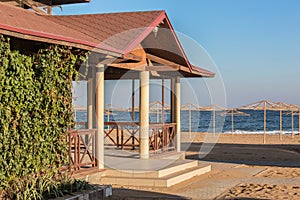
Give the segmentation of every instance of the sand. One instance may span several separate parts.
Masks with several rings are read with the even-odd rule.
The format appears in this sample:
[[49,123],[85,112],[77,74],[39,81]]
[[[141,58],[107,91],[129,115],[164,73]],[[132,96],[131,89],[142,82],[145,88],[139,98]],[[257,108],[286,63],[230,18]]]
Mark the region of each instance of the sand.
[[[267,135],[267,143],[263,145],[263,135],[253,134],[237,134],[233,136],[230,134],[220,134],[215,144],[211,138],[212,134],[202,133],[182,133],[182,147],[186,152],[186,157],[189,159],[201,160],[199,161],[212,164],[212,172],[194,178],[169,188],[153,188],[139,187],[121,188],[117,186],[114,187],[114,195],[112,199],[120,197],[124,199],[220,199],[300,199],[300,138],[297,134],[294,139],[289,135],[284,135],[282,142],[277,135]],[[214,148],[207,155],[199,150],[206,145]]]

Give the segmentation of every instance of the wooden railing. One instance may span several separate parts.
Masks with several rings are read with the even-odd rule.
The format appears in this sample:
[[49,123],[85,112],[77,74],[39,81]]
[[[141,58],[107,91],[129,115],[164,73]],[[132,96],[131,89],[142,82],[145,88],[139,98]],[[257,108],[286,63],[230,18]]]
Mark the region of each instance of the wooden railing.
[[[114,146],[118,148],[124,149],[126,147],[131,147],[132,150],[139,146],[139,136],[138,138],[139,130],[139,123],[133,122],[105,122],[106,129],[105,130],[105,136],[106,142],[105,142],[107,146]],[[175,135],[176,123],[161,124],[159,123],[151,123],[149,126],[149,148],[152,153],[156,153],[175,150]]]
[[119,148],[124,149],[124,147],[129,146],[134,151],[135,147],[139,146],[138,134],[139,128],[139,123],[133,122],[105,122],[105,126],[108,128],[104,130],[105,136],[105,138],[107,138],[110,140],[106,142],[106,145],[110,145],[111,143],[115,146]]
[[[116,147],[122,149],[128,148],[134,151],[139,145],[139,130],[140,126],[138,122],[105,122],[104,137],[105,135],[105,147]],[[150,123],[149,128],[149,149],[151,153],[156,153],[175,150],[175,145],[176,123]],[[79,130],[78,134],[79,133],[85,134],[85,130]],[[80,123],[81,126],[86,126],[86,124]],[[73,149],[78,147],[74,146]],[[94,129],[93,136],[95,133]]]
[[70,172],[74,172],[79,171],[83,169],[89,169],[94,168],[96,167],[95,152],[95,136],[96,130],[92,129],[88,130],[71,130],[69,133],[69,170]]
[[151,151],[152,149],[153,153],[156,153],[170,151],[175,150],[175,135],[176,123],[170,123],[166,124],[150,124],[149,129],[150,133],[149,134],[149,145]]

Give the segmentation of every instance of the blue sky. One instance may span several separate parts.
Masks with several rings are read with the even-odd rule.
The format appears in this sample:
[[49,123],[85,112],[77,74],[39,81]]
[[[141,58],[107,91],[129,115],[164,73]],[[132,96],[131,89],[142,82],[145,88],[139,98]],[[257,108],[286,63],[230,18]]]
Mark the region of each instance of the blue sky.
[[[186,1],[180,0],[142,0],[132,0],[128,1],[120,0],[91,0],[92,3],[64,6],[62,11],[55,9],[55,14],[74,14],[97,13],[149,10],[166,10],[175,30],[188,36],[204,47],[218,67],[219,71],[217,75],[224,81],[227,105],[231,107],[239,106],[264,99],[275,101],[284,101],[288,103],[300,104],[300,96],[299,92],[300,78],[300,0],[195,0],[190,0]],[[198,98],[203,99],[203,104],[208,104],[210,100],[202,97],[208,92],[202,92],[203,87],[197,87],[203,83],[193,80],[192,83]],[[188,94],[183,99],[183,103],[188,102]],[[211,80],[206,84],[214,84]]]

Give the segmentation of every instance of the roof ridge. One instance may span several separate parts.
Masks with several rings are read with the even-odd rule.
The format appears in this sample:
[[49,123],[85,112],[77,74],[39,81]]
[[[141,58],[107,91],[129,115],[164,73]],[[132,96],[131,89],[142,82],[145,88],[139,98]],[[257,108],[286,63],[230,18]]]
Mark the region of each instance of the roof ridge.
[[97,13],[82,14],[78,14],[64,15],[47,15],[47,17],[62,17],[79,16],[87,16],[104,15],[108,15],[121,14],[138,13],[143,13],[160,12],[167,12],[164,10],[145,10],[141,11],[126,11],[122,12],[124,11],[118,12],[119,11],[113,12]]

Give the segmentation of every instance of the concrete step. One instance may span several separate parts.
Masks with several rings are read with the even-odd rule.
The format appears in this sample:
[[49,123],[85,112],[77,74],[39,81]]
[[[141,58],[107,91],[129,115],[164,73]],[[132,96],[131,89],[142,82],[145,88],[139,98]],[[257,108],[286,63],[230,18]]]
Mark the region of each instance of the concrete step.
[[124,177],[133,178],[131,177],[140,178],[159,178],[173,174],[177,172],[179,172],[186,169],[191,168],[198,166],[198,161],[190,160],[177,160],[169,166],[159,170],[153,171],[130,170],[107,170],[106,174],[107,176]]
[[77,179],[88,176],[89,175],[97,174],[99,173],[103,173],[107,170],[105,169],[101,169],[101,170],[97,168],[85,168],[87,169],[83,169],[79,171],[75,171],[72,173],[71,174],[73,178],[77,178]]
[[207,165],[205,166],[198,166],[184,170],[174,174],[168,176],[163,178],[165,181],[161,187],[169,187],[187,180],[193,178],[193,177],[201,175],[211,171],[211,165]]
[[161,159],[176,160],[185,160],[185,152],[180,152],[173,151],[169,152],[166,152],[162,154],[154,154],[150,156],[150,158],[155,159]]
[[208,172],[212,170],[210,165],[197,165],[199,166],[195,166],[178,171],[175,172],[161,177],[135,177],[133,176],[129,177],[112,175],[108,176],[102,177],[100,183],[103,184],[112,184],[126,186],[135,186],[156,187],[169,187],[171,186],[187,180],[194,177]]

